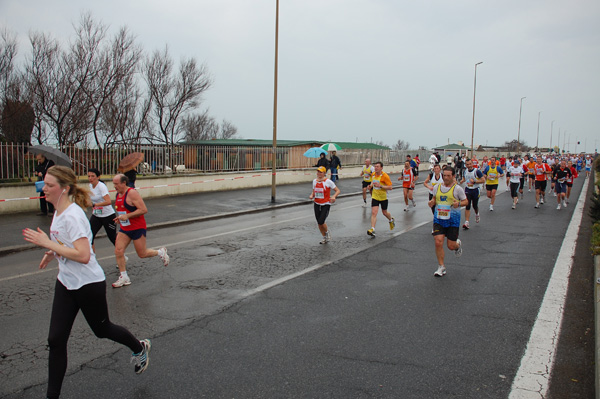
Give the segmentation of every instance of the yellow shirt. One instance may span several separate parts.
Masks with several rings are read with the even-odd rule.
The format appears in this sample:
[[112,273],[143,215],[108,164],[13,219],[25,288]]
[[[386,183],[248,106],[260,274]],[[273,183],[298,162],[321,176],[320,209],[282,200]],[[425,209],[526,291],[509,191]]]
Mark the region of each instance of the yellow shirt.
[[373,165],[369,165],[368,167],[365,165],[364,164],[362,169],[363,175],[363,181],[367,182],[371,182],[372,180],[372,176],[374,172],[374,168]]
[[[377,187],[373,186],[372,199],[379,201],[383,201],[387,200],[387,191],[381,187]],[[382,185],[391,186],[392,183],[387,173],[381,171],[381,175],[372,174],[372,182],[378,181]]]

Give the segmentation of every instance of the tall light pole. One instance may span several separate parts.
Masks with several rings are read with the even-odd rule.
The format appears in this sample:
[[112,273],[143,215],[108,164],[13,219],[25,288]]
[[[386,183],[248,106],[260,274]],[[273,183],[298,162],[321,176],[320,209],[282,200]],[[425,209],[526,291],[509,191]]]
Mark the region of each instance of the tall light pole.
[[520,111],[519,116],[518,133],[517,152],[518,153],[520,153],[520,133],[521,123],[522,109],[522,105],[523,99],[527,98],[526,97],[522,97],[520,101]]
[[274,97],[273,120],[273,127],[272,170],[272,193],[271,202],[274,203],[276,198],[276,172],[277,150],[277,94],[278,72],[278,38],[279,16],[279,0],[276,0],[276,15],[275,38],[275,55],[274,78]]
[[540,118],[541,112],[542,111],[538,112],[538,121],[537,130],[536,147],[536,154],[539,150],[539,134]]
[[477,66],[483,63],[484,62],[479,62],[475,64],[474,83],[473,107],[472,122],[472,133],[471,148],[471,152],[470,157],[473,158],[474,136],[474,130],[475,110],[476,89],[476,80]]
[[550,140],[550,144],[549,148],[552,149],[552,143],[553,127],[553,123],[555,122],[554,119],[551,123],[551,129]]
[[559,152],[558,150],[559,155],[561,152],[560,143],[560,139],[561,129],[559,126],[559,131],[558,136],[557,145],[559,148]]

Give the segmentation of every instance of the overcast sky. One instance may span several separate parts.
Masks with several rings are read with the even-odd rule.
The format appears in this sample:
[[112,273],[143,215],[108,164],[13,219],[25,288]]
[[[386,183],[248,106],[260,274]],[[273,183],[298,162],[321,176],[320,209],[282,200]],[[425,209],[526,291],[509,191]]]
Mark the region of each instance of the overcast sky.
[[[553,123],[552,145],[556,145],[560,128],[560,143],[572,151],[595,151],[600,135],[600,0],[488,0],[432,0],[412,1],[390,0],[280,0],[278,120],[278,140],[381,141],[390,146],[399,139],[410,142],[412,148],[433,146],[462,141],[470,147],[475,63],[484,62],[477,67],[475,144],[500,145],[518,136],[520,98],[524,96],[520,136],[529,145],[536,146],[539,111],[539,146],[549,146]],[[0,25],[19,34],[21,54],[29,54],[28,31],[47,32],[67,41],[73,32],[72,26],[84,11],[90,11],[95,18],[110,26],[111,34],[125,24],[148,52],[168,45],[174,58],[193,57],[208,67],[215,84],[204,96],[204,105],[216,119],[233,122],[242,138],[272,139],[273,131],[275,0],[118,0],[91,1],[57,0],[0,0]]]

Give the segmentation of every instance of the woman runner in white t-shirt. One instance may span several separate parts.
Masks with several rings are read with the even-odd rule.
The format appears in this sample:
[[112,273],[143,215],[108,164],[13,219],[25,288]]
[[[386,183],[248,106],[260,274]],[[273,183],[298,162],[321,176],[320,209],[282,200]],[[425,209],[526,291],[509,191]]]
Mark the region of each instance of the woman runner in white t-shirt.
[[106,285],[104,273],[97,261],[91,247],[92,232],[87,218],[82,208],[90,205],[89,192],[77,185],[76,176],[71,169],[60,166],[52,166],[47,172],[43,191],[47,201],[53,204],[56,210],[50,229],[50,238],[40,228],[23,230],[24,239],[47,250],[39,266],[43,270],[54,257],[59,261],[59,270],[55,288],[48,339],[49,351],[49,378],[46,398],[54,399],[59,397],[63,380],[67,367],[67,344],[71,329],[79,310],[83,312],[86,320],[97,337],[110,339],[130,348],[133,352],[132,359],[135,363],[134,371],[138,374],[146,370],[149,363],[148,355],[151,345],[149,340],[138,341],[126,328],[111,323],[109,319],[106,298]]
[[110,241],[115,245],[116,233],[116,226],[114,220],[115,216],[115,212],[111,204],[112,203],[107,186],[100,180],[101,172],[97,169],[91,167],[88,171],[88,179],[90,183],[89,187],[91,193],[90,198],[92,202],[92,215],[89,220],[92,233],[92,246],[95,250],[94,243],[95,237],[99,230],[103,227]]

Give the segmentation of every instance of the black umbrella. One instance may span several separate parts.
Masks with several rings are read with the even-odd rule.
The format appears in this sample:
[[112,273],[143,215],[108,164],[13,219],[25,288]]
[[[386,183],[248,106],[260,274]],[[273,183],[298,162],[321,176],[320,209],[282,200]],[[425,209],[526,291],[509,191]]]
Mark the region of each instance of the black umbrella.
[[35,154],[39,154],[43,155],[47,159],[51,160],[57,165],[66,166],[72,169],[72,163],[70,159],[67,155],[60,151],[54,148],[48,146],[42,145],[37,145],[29,147],[29,152]]

